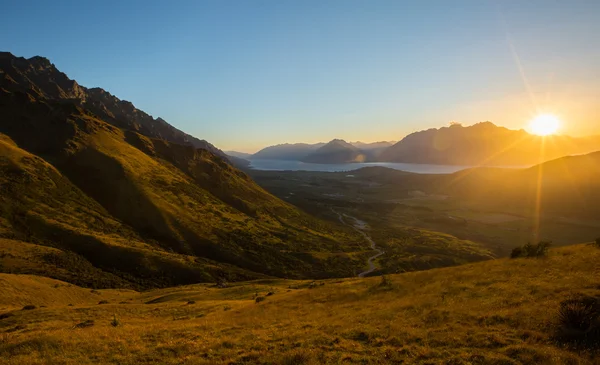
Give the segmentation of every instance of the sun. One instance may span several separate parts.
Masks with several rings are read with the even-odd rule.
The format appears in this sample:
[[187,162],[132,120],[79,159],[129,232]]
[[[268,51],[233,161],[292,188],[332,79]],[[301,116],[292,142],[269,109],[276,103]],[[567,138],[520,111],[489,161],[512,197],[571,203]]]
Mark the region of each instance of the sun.
[[531,132],[537,135],[544,136],[550,135],[556,133],[560,126],[560,120],[556,116],[549,114],[542,114],[534,118],[530,123],[529,128]]

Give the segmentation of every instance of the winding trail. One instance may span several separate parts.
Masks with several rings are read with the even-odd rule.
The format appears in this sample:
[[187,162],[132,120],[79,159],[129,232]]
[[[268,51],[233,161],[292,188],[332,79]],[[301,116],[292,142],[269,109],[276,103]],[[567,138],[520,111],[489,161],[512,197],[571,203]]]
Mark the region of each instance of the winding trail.
[[331,209],[333,213],[337,214],[339,221],[343,224],[352,228],[361,234],[370,244],[371,249],[377,252],[376,254],[368,258],[369,269],[357,275],[362,278],[376,270],[376,267],[373,261],[385,253],[383,250],[379,249],[373,240],[365,231],[367,227],[366,222],[360,220],[355,217],[344,214],[344,216],[348,218],[353,219],[355,223],[351,225],[345,222],[341,214],[332,208]]

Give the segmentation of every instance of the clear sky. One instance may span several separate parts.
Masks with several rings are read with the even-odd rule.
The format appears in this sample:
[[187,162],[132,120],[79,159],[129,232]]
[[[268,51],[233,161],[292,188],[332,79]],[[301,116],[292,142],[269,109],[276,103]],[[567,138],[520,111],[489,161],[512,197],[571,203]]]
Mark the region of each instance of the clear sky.
[[452,120],[468,124],[488,120],[514,129],[523,128],[536,113],[554,113],[562,120],[561,133],[576,135],[600,132],[600,1],[567,0],[379,1],[356,0],[262,0],[100,1],[1,1],[0,49],[22,57],[45,56],[70,77],[89,87],[99,86],[143,110],[225,150],[254,151],[266,145],[288,142],[315,142],[341,138],[351,141],[398,140],[412,131],[447,125]]

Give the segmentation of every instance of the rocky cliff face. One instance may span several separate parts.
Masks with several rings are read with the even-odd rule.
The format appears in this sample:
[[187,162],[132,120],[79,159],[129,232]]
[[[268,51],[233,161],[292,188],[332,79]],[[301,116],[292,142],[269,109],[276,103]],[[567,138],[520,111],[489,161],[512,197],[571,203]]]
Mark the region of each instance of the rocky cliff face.
[[66,101],[73,102],[94,114],[105,121],[122,128],[136,131],[151,138],[155,138],[208,150],[226,160],[230,161],[227,155],[210,143],[190,135],[174,127],[161,118],[154,118],[143,111],[136,108],[130,101],[122,100],[100,88],[87,88],[80,85],[58,69],[46,58],[37,56],[27,59],[15,56],[8,52],[0,52],[0,87],[8,91],[20,91],[32,97],[58,101]]

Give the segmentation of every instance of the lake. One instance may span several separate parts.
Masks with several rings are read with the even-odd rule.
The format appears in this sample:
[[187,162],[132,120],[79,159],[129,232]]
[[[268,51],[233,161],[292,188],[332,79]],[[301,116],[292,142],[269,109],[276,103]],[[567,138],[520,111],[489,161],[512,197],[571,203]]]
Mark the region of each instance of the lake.
[[329,164],[320,164],[306,163],[299,161],[287,160],[255,159],[250,161],[250,168],[258,170],[285,171],[312,171],[335,172],[350,171],[366,167],[380,166],[408,172],[434,174],[440,174],[453,173],[473,166],[441,165],[381,162],[365,163]]

